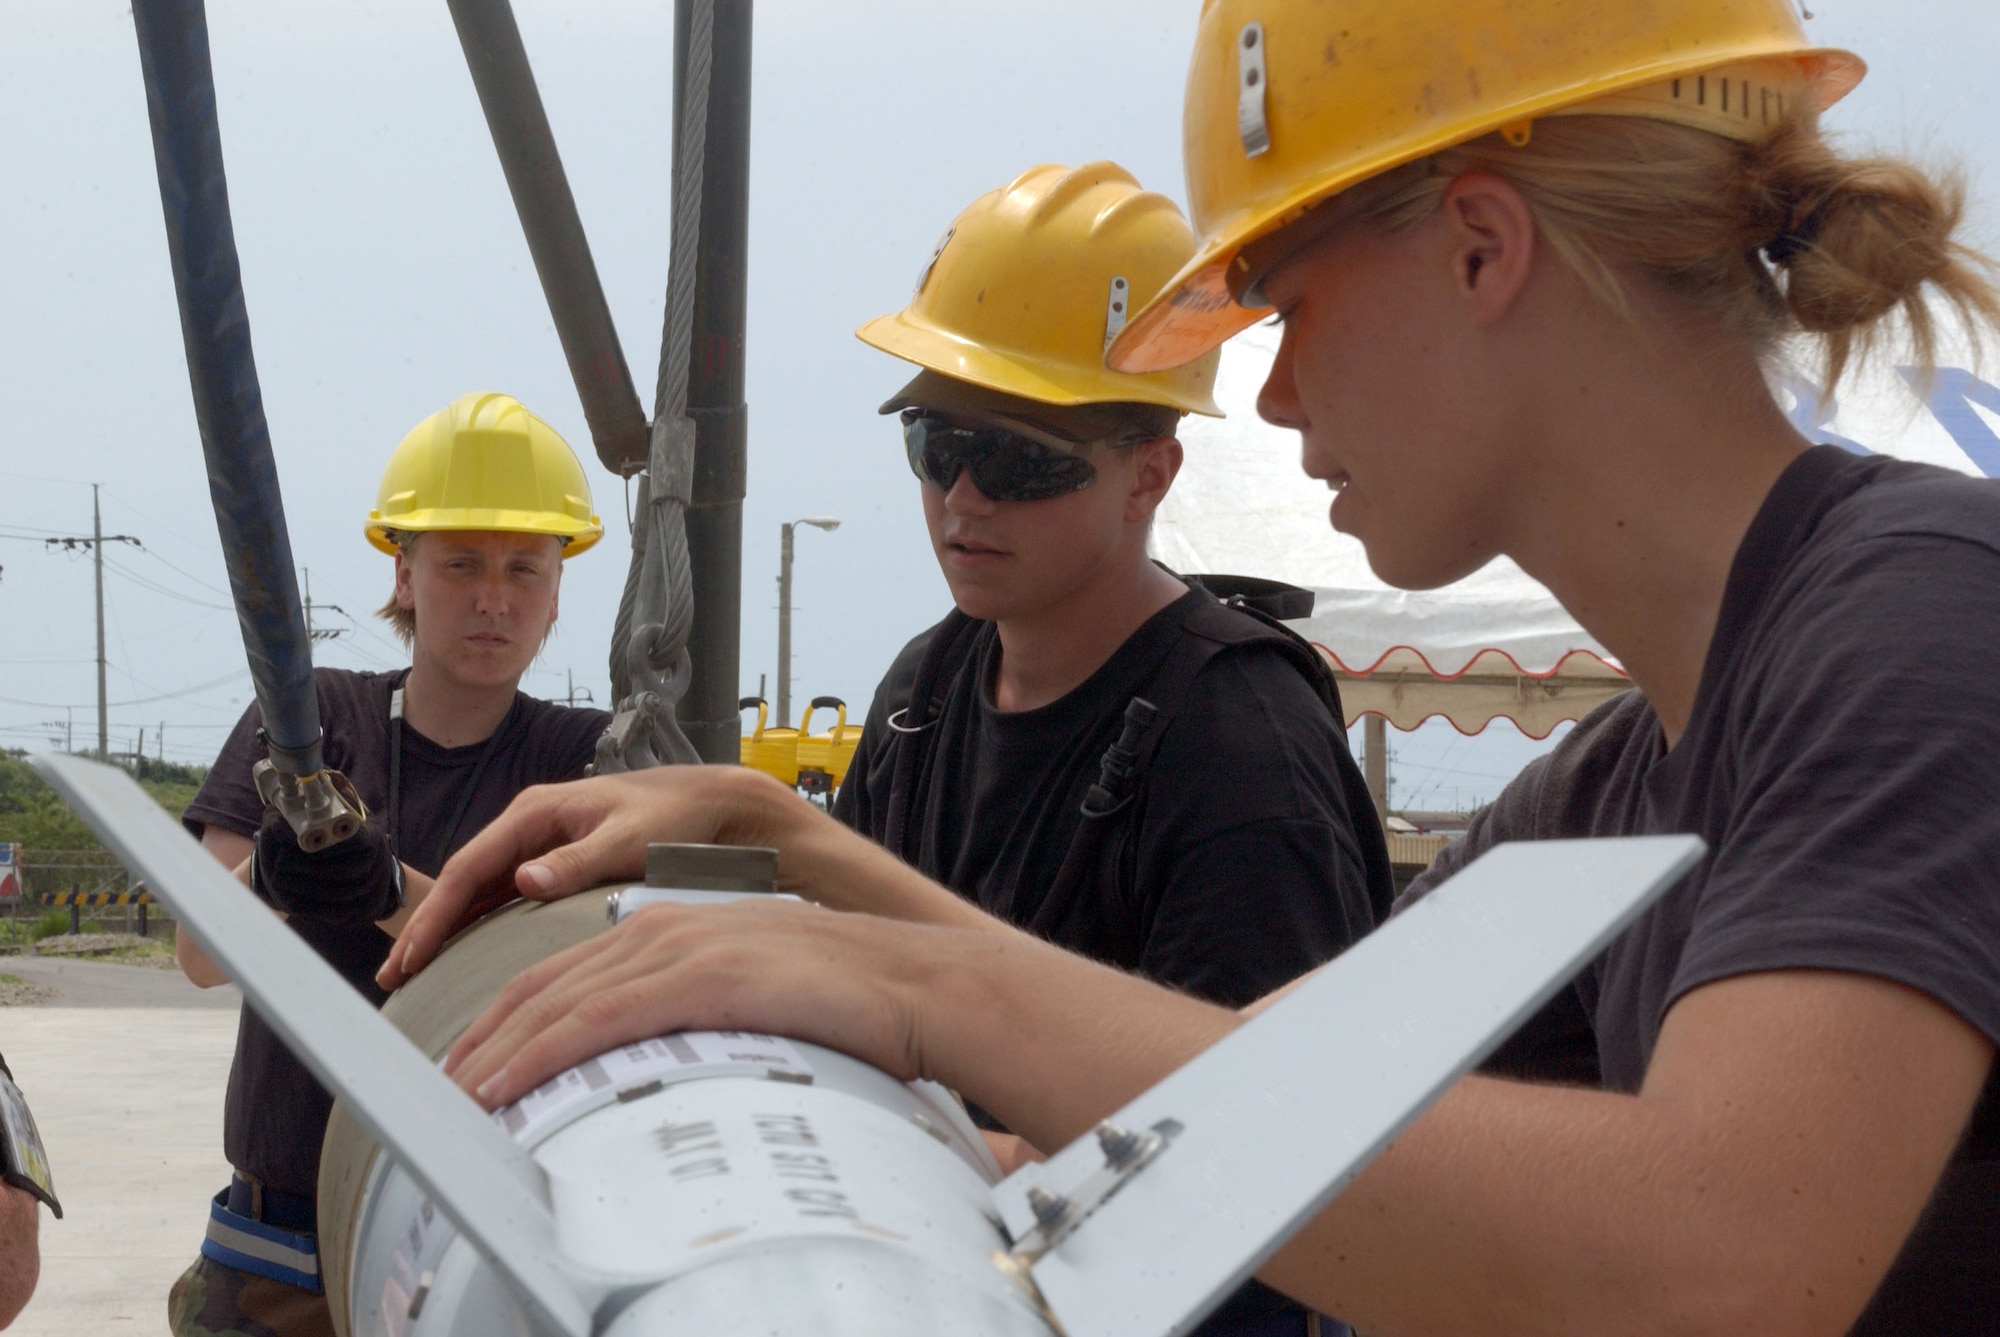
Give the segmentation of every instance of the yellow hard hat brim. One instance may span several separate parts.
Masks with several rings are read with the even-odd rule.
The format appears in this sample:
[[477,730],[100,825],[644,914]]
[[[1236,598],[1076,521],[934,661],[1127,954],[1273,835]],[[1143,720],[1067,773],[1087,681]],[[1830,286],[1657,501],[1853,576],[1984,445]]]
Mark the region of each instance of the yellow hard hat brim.
[[393,525],[383,523],[378,513],[372,514],[364,532],[368,542],[380,551],[394,556],[398,549],[389,534],[460,531],[481,531],[546,535],[562,541],[561,557],[566,561],[597,544],[605,530],[597,516],[585,521],[554,519],[545,514],[496,509],[433,508],[398,514]]
[[[1243,247],[1294,222],[1311,207],[1340,192],[1393,169],[1478,138],[1547,115],[1585,110],[1581,104],[1720,67],[1712,53],[1645,65],[1494,108],[1478,118],[1441,126],[1424,126],[1417,132],[1384,142],[1373,152],[1352,158],[1276,198],[1217,221],[1186,265],[1137,313],[1107,349],[1106,365],[1116,373],[1143,374],[1169,370],[1206,354],[1268,314],[1268,308],[1245,308],[1232,297],[1227,270]],[[1799,61],[1820,110],[1832,105],[1859,83],[1867,67],[1857,55],[1835,48],[1762,52],[1734,50],[1723,63],[1736,64],[1757,58]]]
[[858,329],[855,336],[870,346],[928,370],[1020,398],[1057,406],[1073,406],[1095,403],[1150,402],[1209,417],[1224,417],[1211,395],[1170,391],[1156,382],[1141,387],[1108,367],[1095,377],[1067,365],[1048,365],[979,345],[922,320],[907,310],[875,318]]

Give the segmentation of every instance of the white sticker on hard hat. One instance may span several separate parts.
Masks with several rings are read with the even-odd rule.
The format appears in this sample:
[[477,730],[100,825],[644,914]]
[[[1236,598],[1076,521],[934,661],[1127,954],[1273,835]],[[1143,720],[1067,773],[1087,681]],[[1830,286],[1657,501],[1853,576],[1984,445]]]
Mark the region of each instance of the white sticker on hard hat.
[[1266,68],[1264,34],[1261,23],[1252,22],[1244,27],[1238,39],[1239,91],[1238,121],[1240,137],[1247,156],[1255,157],[1267,151],[1271,144],[1266,114]]
[[919,277],[914,289],[914,293],[921,294],[940,257],[955,235],[956,226],[954,222],[940,238]]
[[1106,349],[1125,327],[1129,313],[1129,282],[1121,275],[1111,278],[1106,315],[1104,345]]

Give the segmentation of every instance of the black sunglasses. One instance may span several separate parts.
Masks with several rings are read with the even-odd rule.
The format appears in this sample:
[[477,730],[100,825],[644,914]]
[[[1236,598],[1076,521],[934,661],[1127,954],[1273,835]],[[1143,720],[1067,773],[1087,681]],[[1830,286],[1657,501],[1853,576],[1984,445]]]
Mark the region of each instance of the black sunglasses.
[[1084,455],[1124,441],[1082,444],[1074,455],[1000,426],[965,427],[914,407],[901,414],[909,465],[920,480],[948,491],[967,469],[980,493],[992,501],[1033,501],[1061,496],[1088,488],[1096,477],[1095,467]]

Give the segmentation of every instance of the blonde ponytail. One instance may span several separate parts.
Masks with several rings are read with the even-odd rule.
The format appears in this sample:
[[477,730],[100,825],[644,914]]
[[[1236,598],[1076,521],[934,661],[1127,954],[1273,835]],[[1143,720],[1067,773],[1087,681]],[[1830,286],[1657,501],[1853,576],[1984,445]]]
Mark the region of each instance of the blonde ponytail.
[[1783,276],[1785,309],[1798,330],[1825,340],[1827,384],[1832,385],[1857,351],[1865,357],[1879,340],[1884,318],[1900,311],[1916,363],[1927,371],[1935,364],[1937,332],[1926,289],[1942,298],[1971,330],[2000,324],[2000,308],[1991,279],[1993,263],[1955,239],[1964,213],[1964,182],[1954,174],[1935,180],[1908,163],[1889,158],[1844,159],[1806,127],[1792,126],[1767,144],[1751,149],[1752,166],[1770,200],[1788,210],[1784,225],[1765,253]]

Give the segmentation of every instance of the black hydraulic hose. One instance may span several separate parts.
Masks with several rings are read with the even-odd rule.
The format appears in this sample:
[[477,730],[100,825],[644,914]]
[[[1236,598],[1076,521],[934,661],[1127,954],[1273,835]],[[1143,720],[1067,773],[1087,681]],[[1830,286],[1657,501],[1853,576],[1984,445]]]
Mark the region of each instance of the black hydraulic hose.
[[623,353],[509,0],[449,0],[449,8],[599,457],[606,467],[624,476],[646,466],[651,432]]
[[167,235],[194,403],[220,539],[272,761],[280,773],[312,776],[322,770],[321,729],[308,639],[276,470],[255,365],[228,200],[203,0],[133,0],[135,19]]

